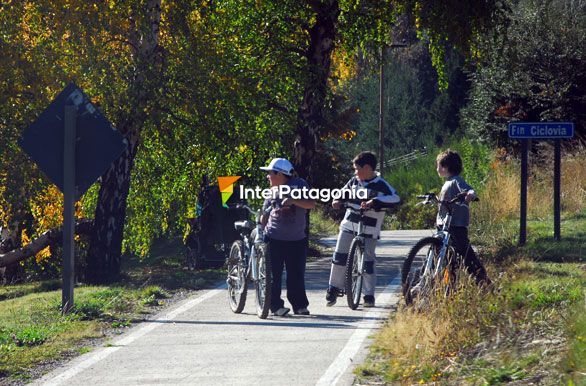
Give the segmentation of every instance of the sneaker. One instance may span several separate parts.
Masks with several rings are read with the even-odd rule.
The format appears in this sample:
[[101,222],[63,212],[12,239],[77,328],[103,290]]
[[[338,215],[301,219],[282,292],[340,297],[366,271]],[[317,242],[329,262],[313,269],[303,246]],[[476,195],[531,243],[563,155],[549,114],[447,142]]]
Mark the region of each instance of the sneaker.
[[290,309],[285,307],[282,307],[277,310],[273,312],[273,315],[278,316],[284,316],[289,313]]
[[326,305],[329,307],[335,305],[337,300],[337,297],[340,296],[340,291],[337,287],[330,286],[327,291],[326,296],[326,301],[327,301]]
[[373,295],[365,295],[364,298],[364,307],[375,307],[375,299]]
[[299,315],[310,315],[310,311],[305,307],[301,308],[296,310],[294,310],[294,314]]

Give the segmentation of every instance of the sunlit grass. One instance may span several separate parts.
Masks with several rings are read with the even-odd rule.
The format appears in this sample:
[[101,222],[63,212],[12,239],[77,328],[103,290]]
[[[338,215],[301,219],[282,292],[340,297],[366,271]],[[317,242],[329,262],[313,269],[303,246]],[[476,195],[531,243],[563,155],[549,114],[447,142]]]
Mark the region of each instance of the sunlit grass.
[[[530,377],[544,367],[551,368],[549,355],[555,355],[557,364],[564,359],[564,331],[575,307],[584,307],[584,292],[586,288],[586,273],[580,264],[544,263],[522,260],[511,265],[494,279],[496,291],[488,293],[481,291],[472,282],[467,284],[448,299],[437,298],[429,310],[418,312],[410,308],[401,308],[376,337],[369,360],[357,370],[357,377],[395,384],[409,384],[437,382],[441,384],[458,384],[469,382],[473,384],[496,384]],[[584,362],[581,358],[584,348],[581,341],[586,325],[578,319],[573,329],[574,348],[565,366],[576,372],[584,368]],[[547,349],[551,352],[546,356],[541,354]],[[544,347],[542,342],[555,342]],[[550,369],[561,372],[561,364],[556,369]],[[490,270],[494,275],[496,270],[492,266]]]
[[105,332],[128,327],[134,322],[143,320],[145,315],[154,311],[154,306],[163,306],[174,291],[207,288],[225,276],[222,270],[189,271],[182,268],[184,246],[177,240],[156,242],[150,254],[144,260],[134,256],[126,256],[124,260],[122,280],[110,286],[77,286],[74,295],[75,306],[69,315],[62,316],[60,312],[61,295],[60,280],[53,280],[0,287],[0,377],[26,378],[30,376],[30,369],[43,362],[89,351],[92,347],[87,339],[102,338]]
[[310,211],[310,238],[316,238],[332,236],[337,234],[339,230],[339,222],[336,221],[324,214],[323,210],[321,208],[317,208],[317,209]]
[[568,328],[568,337],[569,347],[567,357],[563,363],[568,379],[568,384],[571,384],[570,381],[577,385],[581,385],[586,384],[586,293],[584,293],[584,304],[577,304],[571,315],[570,321]]
[[[448,299],[435,299],[432,308],[423,312],[401,308],[375,338],[369,359],[355,371],[360,382],[394,384],[500,384],[522,380],[527,382],[538,381],[544,384],[586,384],[586,312],[586,268],[586,154],[565,157],[562,161],[562,206],[561,241],[553,241],[553,184],[551,170],[533,167],[529,181],[528,212],[528,238],[525,247],[518,247],[520,187],[520,166],[514,161],[494,162],[485,185],[480,192],[480,202],[472,204],[470,232],[474,245],[478,246],[495,286],[494,292],[484,293],[472,284],[466,285]],[[567,382],[561,380],[567,373]]]
[[15,377],[26,377],[28,368],[37,363],[50,359],[57,358],[76,348],[84,339],[99,337],[103,335],[103,329],[113,322],[138,318],[143,311],[142,300],[150,294],[140,290],[131,290],[119,288],[95,287],[80,287],[75,289],[75,305],[71,313],[64,316],[60,314],[61,290],[29,294],[0,302],[0,318],[3,322],[0,328],[0,374]]

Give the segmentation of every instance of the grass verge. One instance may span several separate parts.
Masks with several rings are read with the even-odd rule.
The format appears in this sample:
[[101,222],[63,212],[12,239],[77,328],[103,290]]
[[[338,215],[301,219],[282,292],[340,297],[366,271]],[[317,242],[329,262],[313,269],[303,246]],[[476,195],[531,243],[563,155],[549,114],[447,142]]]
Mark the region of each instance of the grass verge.
[[583,257],[585,239],[586,219],[580,215],[566,219],[561,238],[572,241],[555,244],[548,235],[549,230],[540,223],[530,223],[530,239],[527,247],[511,249],[505,259],[502,255],[497,263],[488,264],[488,269],[497,289],[486,294],[470,282],[448,299],[438,299],[429,311],[419,312],[405,308],[400,309],[376,337],[368,360],[356,370],[359,383],[412,384],[446,384],[494,385],[516,381],[543,384],[586,384],[586,267]]
[[183,247],[179,240],[161,240],[155,244],[149,257],[142,261],[136,257],[126,256],[121,280],[109,286],[90,286],[80,285],[75,288],[75,306],[70,314],[62,316],[60,312],[61,293],[59,280],[55,280],[0,287],[0,384],[20,384],[37,376],[63,359],[89,351],[102,338],[123,332],[125,328],[141,321],[167,304],[186,296],[189,290],[208,288],[223,278],[224,274],[221,269],[197,271],[183,270]]

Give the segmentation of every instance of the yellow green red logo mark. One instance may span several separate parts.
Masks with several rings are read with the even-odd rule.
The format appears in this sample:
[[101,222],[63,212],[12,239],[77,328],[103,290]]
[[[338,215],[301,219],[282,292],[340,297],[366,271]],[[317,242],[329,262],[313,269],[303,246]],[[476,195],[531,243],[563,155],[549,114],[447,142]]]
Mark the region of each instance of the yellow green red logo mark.
[[241,178],[241,176],[226,176],[217,178],[220,192],[221,192],[222,202],[223,207],[227,207],[226,203],[233,193],[233,185],[237,180]]

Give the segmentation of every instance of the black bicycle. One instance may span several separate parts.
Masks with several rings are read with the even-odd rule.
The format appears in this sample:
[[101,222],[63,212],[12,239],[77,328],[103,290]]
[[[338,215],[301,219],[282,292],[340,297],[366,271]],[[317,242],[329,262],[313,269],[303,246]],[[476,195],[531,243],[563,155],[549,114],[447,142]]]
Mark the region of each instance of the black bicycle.
[[[350,309],[354,310],[359,306],[360,302],[365,271],[364,263],[365,239],[367,236],[364,231],[365,212],[369,209],[361,209],[360,204],[365,201],[348,200],[342,202],[342,207],[350,210],[359,216],[358,227],[354,238],[351,243],[345,269],[345,287],[344,292],[347,298],[347,302]],[[373,205],[372,209],[378,211],[394,207],[397,204],[391,204],[383,203],[377,200],[373,200]]]

